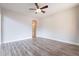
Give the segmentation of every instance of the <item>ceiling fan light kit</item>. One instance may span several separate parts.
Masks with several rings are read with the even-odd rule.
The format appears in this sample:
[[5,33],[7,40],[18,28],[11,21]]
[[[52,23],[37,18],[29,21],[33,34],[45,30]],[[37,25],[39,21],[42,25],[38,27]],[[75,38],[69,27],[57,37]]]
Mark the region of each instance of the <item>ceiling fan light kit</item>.
[[41,12],[41,9],[37,9],[36,12]]

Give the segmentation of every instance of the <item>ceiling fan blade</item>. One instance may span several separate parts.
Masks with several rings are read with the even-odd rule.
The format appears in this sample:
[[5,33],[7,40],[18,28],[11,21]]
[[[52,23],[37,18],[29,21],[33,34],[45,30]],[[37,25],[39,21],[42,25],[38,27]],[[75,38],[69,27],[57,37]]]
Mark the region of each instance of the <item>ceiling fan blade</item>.
[[39,9],[43,9],[48,8],[48,5],[44,6]]
[[45,13],[45,11],[40,11],[43,13]]
[[29,10],[37,10],[34,8],[29,8]]
[[37,8],[38,10],[39,8],[38,3],[35,3],[35,5]]

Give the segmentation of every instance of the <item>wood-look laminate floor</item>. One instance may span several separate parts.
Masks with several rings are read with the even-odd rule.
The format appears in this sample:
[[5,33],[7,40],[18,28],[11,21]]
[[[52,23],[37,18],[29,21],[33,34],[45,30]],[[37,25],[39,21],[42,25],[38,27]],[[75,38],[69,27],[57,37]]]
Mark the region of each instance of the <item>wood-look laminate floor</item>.
[[0,56],[79,56],[79,46],[69,44],[56,41],[48,39],[40,38],[36,38],[36,40],[34,41],[31,39],[24,40],[16,42],[3,44],[0,46]]

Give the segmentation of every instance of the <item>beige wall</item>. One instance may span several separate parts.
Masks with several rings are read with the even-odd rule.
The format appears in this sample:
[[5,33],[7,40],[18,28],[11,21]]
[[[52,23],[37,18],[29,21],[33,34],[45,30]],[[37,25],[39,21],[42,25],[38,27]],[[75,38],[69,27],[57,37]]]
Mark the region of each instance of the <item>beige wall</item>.
[[3,9],[3,24],[2,22],[3,26],[2,24],[3,30],[3,43],[11,42],[16,41],[27,39],[32,37],[32,19],[27,18],[25,15],[19,13],[9,10]]
[[1,8],[0,10],[0,45],[1,43]]
[[79,31],[77,27],[79,26],[78,24],[77,24],[79,19],[78,18],[78,14],[79,16],[78,11],[79,10],[78,7],[74,7],[76,8],[72,8],[67,10],[61,11],[57,13],[50,16],[46,17],[41,20],[41,25],[40,23],[41,27],[39,34],[40,37],[50,38],[51,39],[55,38],[55,40],[66,42],[74,44],[79,44],[79,38],[76,37],[78,37],[77,34],[78,36],[78,31]]

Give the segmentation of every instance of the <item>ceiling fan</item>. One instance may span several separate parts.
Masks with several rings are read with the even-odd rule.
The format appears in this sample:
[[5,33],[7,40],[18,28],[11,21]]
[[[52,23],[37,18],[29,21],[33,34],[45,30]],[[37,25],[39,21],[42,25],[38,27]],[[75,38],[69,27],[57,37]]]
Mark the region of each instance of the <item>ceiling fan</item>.
[[34,3],[36,7],[37,8],[29,8],[29,10],[35,10],[35,14],[37,14],[39,12],[45,13],[46,12],[42,9],[44,9],[48,8],[48,5],[46,5],[40,8],[38,4],[39,3]]

